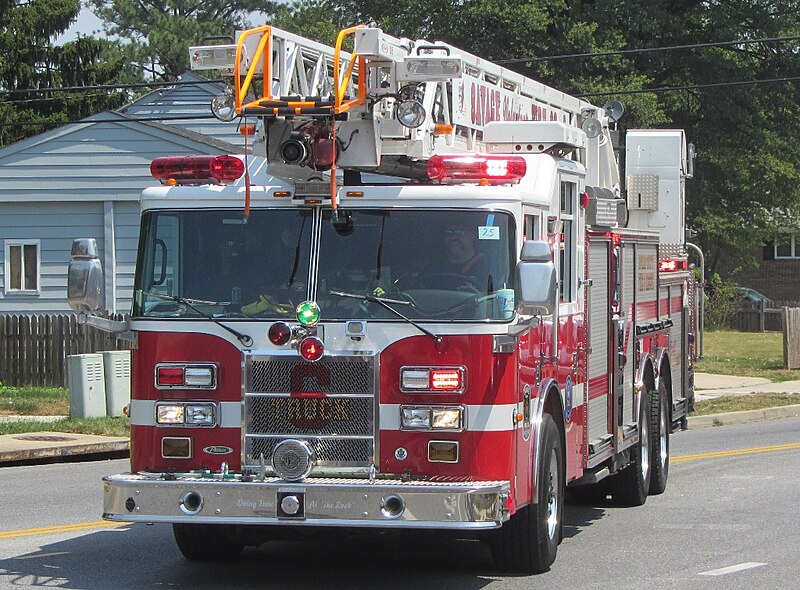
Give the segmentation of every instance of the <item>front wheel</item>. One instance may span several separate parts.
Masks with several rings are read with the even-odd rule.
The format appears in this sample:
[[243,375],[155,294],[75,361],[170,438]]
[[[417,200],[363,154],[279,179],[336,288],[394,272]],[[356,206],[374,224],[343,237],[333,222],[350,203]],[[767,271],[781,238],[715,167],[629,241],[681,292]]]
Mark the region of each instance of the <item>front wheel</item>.
[[525,573],[541,573],[547,571],[555,560],[561,535],[564,494],[564,466],[561,439],[557,428],[551,416],[545,414],[542,423],[543,428],[538,458],[538,474],[537,503],[522,508],[500,529],[496,531],[492,546],[492,552],[496,565],[504,570],[517,571]]
[[227,525],[182,523],[173,523],[173,530],[174,536],[179,549],[186,559],[193,561],[216,561],[233,559],[241,553],[245,544],[237,537],[233,526]]

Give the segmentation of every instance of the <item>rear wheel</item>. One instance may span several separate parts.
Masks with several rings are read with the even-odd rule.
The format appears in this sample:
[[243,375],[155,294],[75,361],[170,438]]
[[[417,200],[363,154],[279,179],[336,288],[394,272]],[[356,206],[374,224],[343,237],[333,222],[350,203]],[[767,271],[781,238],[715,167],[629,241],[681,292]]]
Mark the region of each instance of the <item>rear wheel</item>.
[[543,430],[539,452],[537,503],[522,508],[500,529],[495,534],[492,545],[492,551],[495,562],[501,569],[528,573],[540,573],[548,570],[555,559],[561,535],[564,493],[564,471],[562,445],[558,430],[551,416],[545,414],[542,423]]
[[631,449],[631,463],[612,478],[612,495],[618,503],[628,506],[642,506],[645,502],[649,491],[651,474],[650,451],[650,393],[642,394],[639,417],[639,438],[637,442]]
[[186,559],[193,561],[215,561],[232,559],[239,555],[244,547],[244,543],[237,537],[234,527],[229,525],[174,523],[173,528],[174,536],[179,549]]
[[651,476],[649,490],[650,495],[658,495],[666,490],[669,466],[669,439],[671,424],[669,413],[670,398],[665,383],[660,381],[657,391],[652,391],[650,411],[651,445]]

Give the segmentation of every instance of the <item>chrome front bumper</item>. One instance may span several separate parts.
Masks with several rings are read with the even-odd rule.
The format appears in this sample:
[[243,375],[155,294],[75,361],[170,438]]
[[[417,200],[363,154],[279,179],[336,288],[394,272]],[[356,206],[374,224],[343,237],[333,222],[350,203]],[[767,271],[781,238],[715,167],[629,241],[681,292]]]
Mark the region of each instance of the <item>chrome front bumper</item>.
[[[200,477],[190,474],[169,476],[168,480],[161,476],[125,473],[104,478],[104,518],[108,520],[134,522],[167,522],[266,525],[274,524],[287,525],[447,529],[489,529],[499,527],[509,517],[506,505],[510,490],[509,482],[497,481],[463,482],[437,482],[417,481],[314,478],[297,483],[290,483],[276,477],[268,477],[263,480],[243,481],[239,474],[226,479]],[[301,508],[297,515],[289,516],[282,512],[281,502],[288,494],[299,500]]]

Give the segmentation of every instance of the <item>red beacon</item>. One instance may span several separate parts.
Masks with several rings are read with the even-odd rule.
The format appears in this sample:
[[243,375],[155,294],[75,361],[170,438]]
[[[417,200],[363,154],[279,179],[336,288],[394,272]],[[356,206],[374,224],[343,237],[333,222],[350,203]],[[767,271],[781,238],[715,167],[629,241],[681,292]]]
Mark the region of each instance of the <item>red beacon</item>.
[[218,156],[176,156],[157,158],[152,161],[150,168],[152,176],[165,184],[198,184],[210,182],[215,182],[219,184],[232,184],[244,174],[244,162],[238,157],[227,155]]
[[427,174],[431,180],[447,183],[467,182],[471,181],[489,184],[516,184],[524,177],[527,169],[525,160],[522,156],[470,155],[450,155],[446,156],[434,155],[427,162]]

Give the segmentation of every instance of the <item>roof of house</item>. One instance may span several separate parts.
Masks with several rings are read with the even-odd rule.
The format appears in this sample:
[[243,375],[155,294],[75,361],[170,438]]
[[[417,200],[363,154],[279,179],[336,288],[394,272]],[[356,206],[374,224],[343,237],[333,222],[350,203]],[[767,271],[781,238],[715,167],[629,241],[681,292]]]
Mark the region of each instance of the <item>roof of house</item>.
[[[210,105],[213,98],[225,91],[225,85],[191,72],[187,72],[179,77],[181,84],[156,90],[146,94],[127,105],[117,110],[121,113],[136,118],[152,117],[157,118],[171,127],[181,128],[208,136],[215,137],[234,145],[243,145],[244,140],[239,131],[238,121],[226,122],[216,119],[212,114]],[[196,82],[196,84],[187,84],[187,82]]]
[[185,128],[152,121],[142,121],[123,113],[107,111],[12,144],[0,149],[0,202],[130,200],[137,200],[143,188],[157,183],[150,174],[149,166],[154,157],[171,155],[242,153],[240,147],[211,136],[204,135]]

